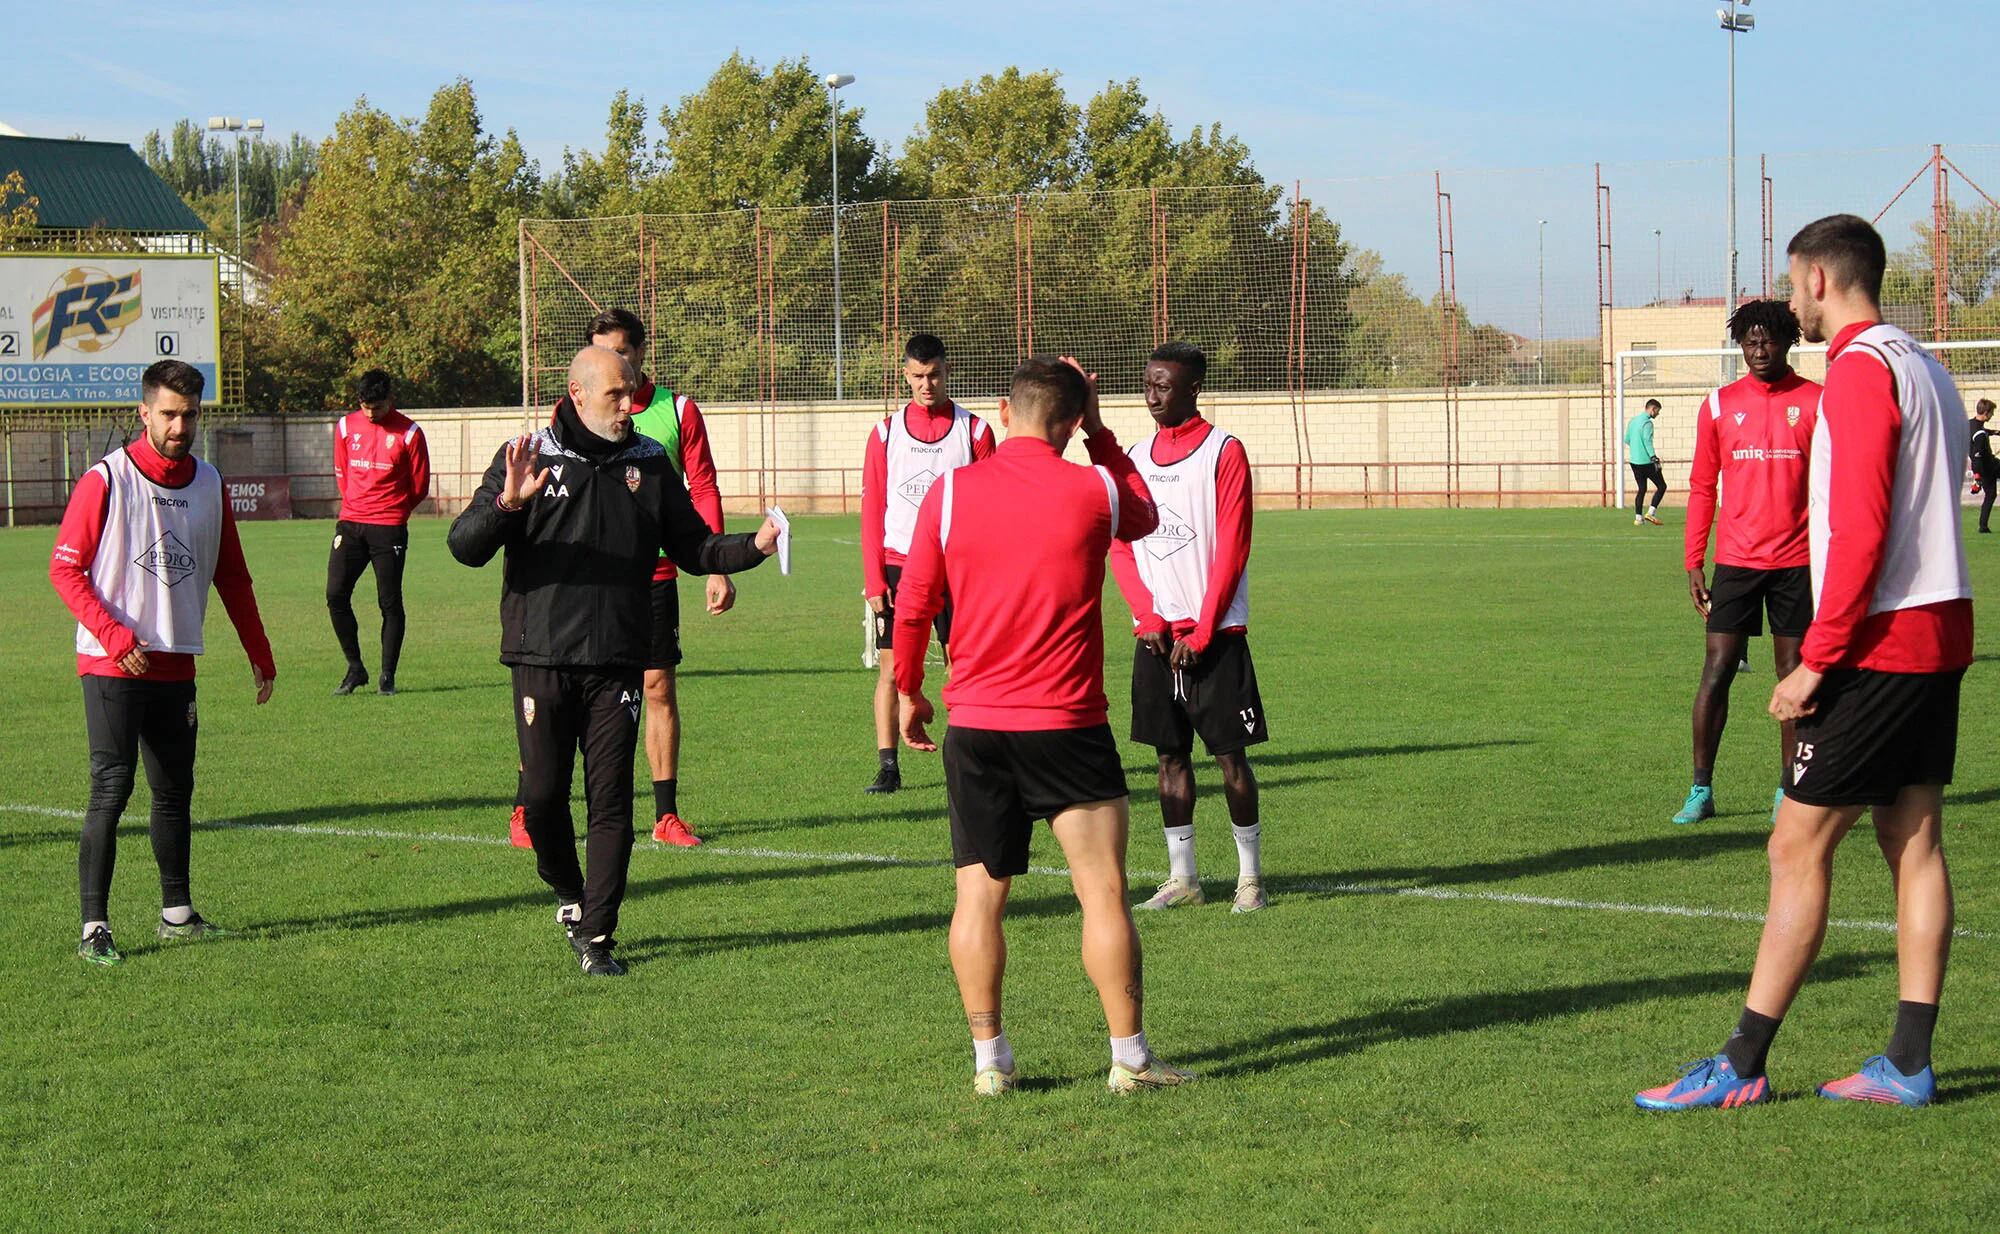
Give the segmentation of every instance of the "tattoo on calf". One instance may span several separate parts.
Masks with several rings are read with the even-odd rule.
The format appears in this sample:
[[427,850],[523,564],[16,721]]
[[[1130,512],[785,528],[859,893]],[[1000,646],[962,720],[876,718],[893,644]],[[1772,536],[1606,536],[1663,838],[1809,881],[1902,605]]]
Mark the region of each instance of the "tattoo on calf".
[[999,1028],[1001,1017],[998,1011],[967,1012],[967,1018],[969,1026],[974,1029],[991,1028]]

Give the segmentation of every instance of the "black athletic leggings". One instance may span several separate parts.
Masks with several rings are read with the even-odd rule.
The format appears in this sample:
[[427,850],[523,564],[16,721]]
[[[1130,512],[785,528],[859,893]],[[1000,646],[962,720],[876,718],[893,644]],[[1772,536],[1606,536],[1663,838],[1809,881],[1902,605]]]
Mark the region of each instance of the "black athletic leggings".
[[[538,872],[561,902],[583,905],[579,933],[586,938],[612,935],[616,929],[634,841],[633,776],[643,684],[643,670],[514,666],[515,720],[522,767],[520,783],[525,825],[536,853]],[[584,869],[579,867],[569,802],[574,762],[579,746],[583,751],[587,817]]]
[[336,636],[351,670],[363,665],[358,638],[358,623],[350,599],[362,572],[373,564],[378,604],[381,614],[381,675],[393,678],[397,669],[405,628],[402,583],[408,540],[407,525],[385,526],[338,521],[328,563],[326,598]]
[[1981,474],[1979,478],[1982,491],[1982,497],[1979,522],[1978,526],[1983,531],[1989,529],[1991,512],[1995,503],[1996,493],[1996,483],[2000,483],[2000,471],[1992,474]]
[[115,861],[117,823],[133,791],[135,766],[142,754],[152,797],[150,833],[161,882],[164,909],[190,905],[190,811],[198,730],[195,682],[160,682],[87,675],[82,680],[91,767],[90,799],[82,830],[78,862],[83,922],[108,920],[108,899]]
[[1651,504],[1656,507],[1666,494],[1667,488],[1660,464],[1656,461],[1648,464],[1632,464],[1631,469],[1635,478],[1635,515],[1643,513],[1647,505],[1645,498],[1646,489],[1649,482],[1656,487],[1656,494]]

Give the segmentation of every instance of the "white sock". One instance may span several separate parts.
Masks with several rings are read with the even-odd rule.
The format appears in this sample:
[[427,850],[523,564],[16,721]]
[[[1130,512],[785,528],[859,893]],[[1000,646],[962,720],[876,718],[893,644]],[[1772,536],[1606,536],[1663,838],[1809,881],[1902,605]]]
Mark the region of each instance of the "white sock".
[[1113,1065],[1121,1065],[1134,1070],[1142,1070],[1151,1059],[1144,1031],[1128,1037],[1111,1037],[1110,1042]]
[[1239,879],[1261,879],[1261,862],[1260,849],[1261,823],[1253,823],[1247,827],[1233,826],[1232,829],[1239,860]]
[[1657,514],[1657,506],[1649,506],[1646,513],[1649,518]]
[[571,925],[579,923],[582,915],[581,903],[572,903],[570,904],[561,904],[556,915],[556,919],[560,924]]
[[1193,825],[1181,827],[1168,827],[1164,828],[1172,878],[1188,883],[1197,881],[1197,873]]
[[161,914],[162,920],[169,925],[185,925],[194,918],[194,911],[190,905],[182,905],[173,907],[163,907]]
[[81,933],[81,937],[86,939],[98,928],[108,929],[108,921],[90,921],[83,924]]
[[1011,1073],[1014,1069],[1014,1056],[1004,1030],[991,1039],[974,1039],[975,1063],[975,1073],[989,1069],[996,1069],[1004,1073]]

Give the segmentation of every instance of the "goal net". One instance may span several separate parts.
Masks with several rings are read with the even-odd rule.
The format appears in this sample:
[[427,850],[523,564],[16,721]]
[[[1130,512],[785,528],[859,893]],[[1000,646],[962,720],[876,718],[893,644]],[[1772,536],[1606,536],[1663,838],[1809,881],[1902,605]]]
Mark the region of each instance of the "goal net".
[[[1737,347],[1661,350],[1631,349],[1616,353],[1614,389],[1615,422],[1610,426],[1616,457],[1613,469],[1616,505],[1629,503],[1632,480],[1622,440],[1625,428],[1651,398],[1663,405],[1655,426],[1655,448],[1668,482],[1670,502],[1684,502],[1695,440],[1696,412],[1709,393],[1744,376],[1747,372]],[[1978,398],[2000,399],[2000,339],[1924,343],[1951,370],[1969,416]],[[1795,346],[1788,357],[1795,371],[1810,380],[1823,382],[1826,370],[1825,345]],[[1968,472],[1965,492],[1971,492]]]

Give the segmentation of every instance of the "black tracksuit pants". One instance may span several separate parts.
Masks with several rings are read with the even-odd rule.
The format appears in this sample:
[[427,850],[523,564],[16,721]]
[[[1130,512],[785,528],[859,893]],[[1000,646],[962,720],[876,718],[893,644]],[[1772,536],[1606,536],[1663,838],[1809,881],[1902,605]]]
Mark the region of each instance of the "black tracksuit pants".
[[2000,468],[1990,472],[1982,471],[1978,473],[1982,492],[1982,497],[1978,527],[1982,531],[1990,531],[1990,519],[1996,496],[1996,483],[2000,483]]
[[362,670],[363,662],[358,639],[358,622],[350,600],[362,573],[373,565],[378,605],[381,615],[381,674],[392,679],[397,671],[405,629],[402,582],[408,543],[408,525],[379,525],[358,523],[338,520],[328,563],[326,599],[334,630],[350,670]]
[[79,848],[79,876],[83,922],[105,921],[116,853],[116,827],[134,787],[135,767],[142,755],[153,800],[150,823],[151,840],[160,875],[163,908],[190,906],[191,802],[198,731],[195,681],[167,682],[85,675],[82,682],[90,757],[90,795]]
[[[582,917],[576,932],[585,938],[614,935],[625,890],[633,842],[633,773],[644,671],[619,667],[546,667],[517,665],[512,667],[525,825],[533,843],[539,873],[562,903],[581,903]],[[584,868],[579,868],[569,802],[575,756],[579,746],[583,751],[587,814]]]

